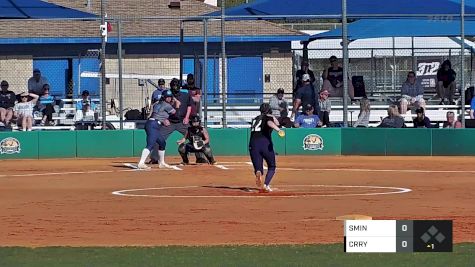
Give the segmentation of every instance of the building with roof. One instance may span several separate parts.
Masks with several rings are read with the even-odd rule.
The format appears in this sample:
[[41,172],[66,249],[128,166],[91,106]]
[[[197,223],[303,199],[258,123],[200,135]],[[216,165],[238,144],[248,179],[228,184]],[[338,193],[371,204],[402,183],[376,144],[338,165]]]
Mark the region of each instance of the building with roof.
[[[53,94],[61,97],[76,96],[83,90],[89,90],[92,95],[99,95],[99,79],[90,74],[99,72],[99,57],[100,42],[99,21],[57,20],[0,20],[0,79],[5,79],[9,81],[13,90],[22,91],[26,89],[26,82],[31,75],[34,68],[39,68],[50,81]],[[178,76],[180,63],[179,57],[180,47],[179,42],[180,18],[205,14],[218,10],[217,7],[195,0],[182,0],[179,7],[170,7],[170,0],[108,0],[106,9],[108,18],[124,20],[122,24],[123,42],[123,73],[131,77],[164,77],[169,78]],[[281,86],[290,92],[292,85],[292,64],[291,41],[302,39],[303,34],[297,31],[286,29],[274,23],[263,21],[226,21],[226,34],[228,62],[228,93],[254,94],[275,92]],[[184,29],[184,72],[198,74],[202,71],[203,55],[203,22],[186,22]],[[209,21],[208,26],[209,45],[208,78],[208,93],[219,93],[220,84],[220,21]],[[125,108],[142,108],[144,99],[152,89],[139,86],[136,79],[124,79]],[[118,74],[117,55],[117,28],[114,23],[108,37],[106,71],[110,75]],[[100,14],[100,0],[50,0],[49,2],[83,11]],[[108,82],[107,91],[107,99],[118,98],[118,79],[111,78]]]

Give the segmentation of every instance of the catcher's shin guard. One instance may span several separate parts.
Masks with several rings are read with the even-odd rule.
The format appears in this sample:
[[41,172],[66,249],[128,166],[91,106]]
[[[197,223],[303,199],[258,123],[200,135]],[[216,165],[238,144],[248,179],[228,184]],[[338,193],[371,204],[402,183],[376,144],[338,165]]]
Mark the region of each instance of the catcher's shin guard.
[[212,152],[211,147],[208,145],[207,144],[204,148],[203,152],[208,160],[210,164],[216,163],[215,162]]
[[178,150],[179,153],[182,158],[183,163],[188,164],[189,162],[188,155],[186,154],[188,154],[186,150],[186,144],[182,143],[184,144],[179,145]]

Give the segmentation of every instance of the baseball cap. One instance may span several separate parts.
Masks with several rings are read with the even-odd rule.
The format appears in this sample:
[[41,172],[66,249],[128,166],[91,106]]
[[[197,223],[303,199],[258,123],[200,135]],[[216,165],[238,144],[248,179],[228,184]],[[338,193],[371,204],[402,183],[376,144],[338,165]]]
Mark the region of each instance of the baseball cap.
[[313,109],[313,106],[311,104],[307,104],[304,108],[304,112],[307,112]]
[[173,94],[171,90],[166,90],[162,93],[162,97],[165,97],[163,98],[168,97],[173,97]]
[[285,93],[284,89],[280,88],[277,90],[277,94],[284,94]]
[[89,91],[88,90],[84,90],[82,93],[83,97],[85,95],[89,95]]
[[330,57],[329,60],[331,62],[337,61],[337,57],[333,55],[333,56]]
[[33,73],[41,73],[41,71],[37,68],[36,67],[33,71]]
[[310,75],[309,74],[305,74],[302,76],[302,80],[305,81],[310,81]]
[[162,78],[161,77],[158,81],[158,84],[165,84],[165,80]]

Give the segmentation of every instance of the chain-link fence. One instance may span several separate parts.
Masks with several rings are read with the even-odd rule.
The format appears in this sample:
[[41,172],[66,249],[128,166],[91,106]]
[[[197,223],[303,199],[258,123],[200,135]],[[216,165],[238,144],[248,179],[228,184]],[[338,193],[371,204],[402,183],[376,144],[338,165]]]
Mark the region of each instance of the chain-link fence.
[[[180,78],[184,84],[188,73],[194,74],[197,86],[202,88],[202,107],[218,110],[223,106],[223,74],[227,79],[226,87],[227,103],[229,110],[242,108],[244,113],[234,112],[226,115],[237,117],[265,102],[281,87],[290,98],[296,82],[295,74],[303,60],[307,60],[317,79],[314,88],[319,89],[322,85],[321,72],[329,66],[328,58],[333,54],[342,60],[341,40],[323,45],[311,45],[319,40],[310,43],[308,50],[302,48],[301,41],[306,41],[309,35],[299,30],[299,19],[272,21],[227,19],[225,32],[227,69],[222,68],[221,23],[218,19],[197,16],[219,10],[195,1],[181,1],[179,8],[157,2],[141,0],[129,6],[113,2],[107,4],[108,21],[112,25],[105,52],[106,88],[105,95],[101,95],[101,59],[99,21],[33,21],[9,22],[0,20],[1,34],[11,41],[0,44],[4,48],[0,52],[0,79],[8,80],[12,90],[18,93],[26,90],[27,82],[35,68],[39,68],[51,84],[53,94],[62,99],[78,99],[86,89],[92,98],[106,101],[108,114],[119,116],[130,110],[140,110],[150,108],[151,96],[160,78],[165,79],[167,87],[172,78]],[[425,91],[429,100],[435,95],[436,72],[443,61],[449,58],[457,75],[458,92],[472,84],[472,68],[473,50],[472,43],[468,42],[465,51],[464,85],[461,80],[460,44],[457,48],[456,38],[445,38],[453,41],[449,47],[435,39],[429,39],[424,47],[402,47],[396,43],[391,47],[381,47],[380,40],[366,41],[364,47],[355,47],[354,42],[349,47],[349,76],[362,76],[367,95],[382,104],[389,98],[396,99],[400,94],[400,86],[405,80],[408,71],[415,70],[420,78],[424,80]],[[337,21],[304,17],[304,24],[327,29],[337,27]],[[99,14],[100,7],[96,1],[88,1],[86,6],[74,5],[65,1],[56,0],[55,3]],[[121,24],[122,68],[120,72],[118,54],[118,24],[119,20]],[[97,103],[98,112],[102,103]],[[336,103],[342,98],[335,98]],[[157,13],[166,15],[159,17]]]

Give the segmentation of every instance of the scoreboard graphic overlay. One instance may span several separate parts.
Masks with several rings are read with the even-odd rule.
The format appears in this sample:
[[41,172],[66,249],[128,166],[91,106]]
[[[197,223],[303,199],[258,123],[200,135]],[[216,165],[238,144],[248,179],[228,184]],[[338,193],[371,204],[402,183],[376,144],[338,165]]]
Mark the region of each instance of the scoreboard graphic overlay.
[[381,252],[395,253],[396,252],[452,252],[453,242],[452,228],[453,224],[452,220],[346,220],[344,224],[344,251],[348,253]]

